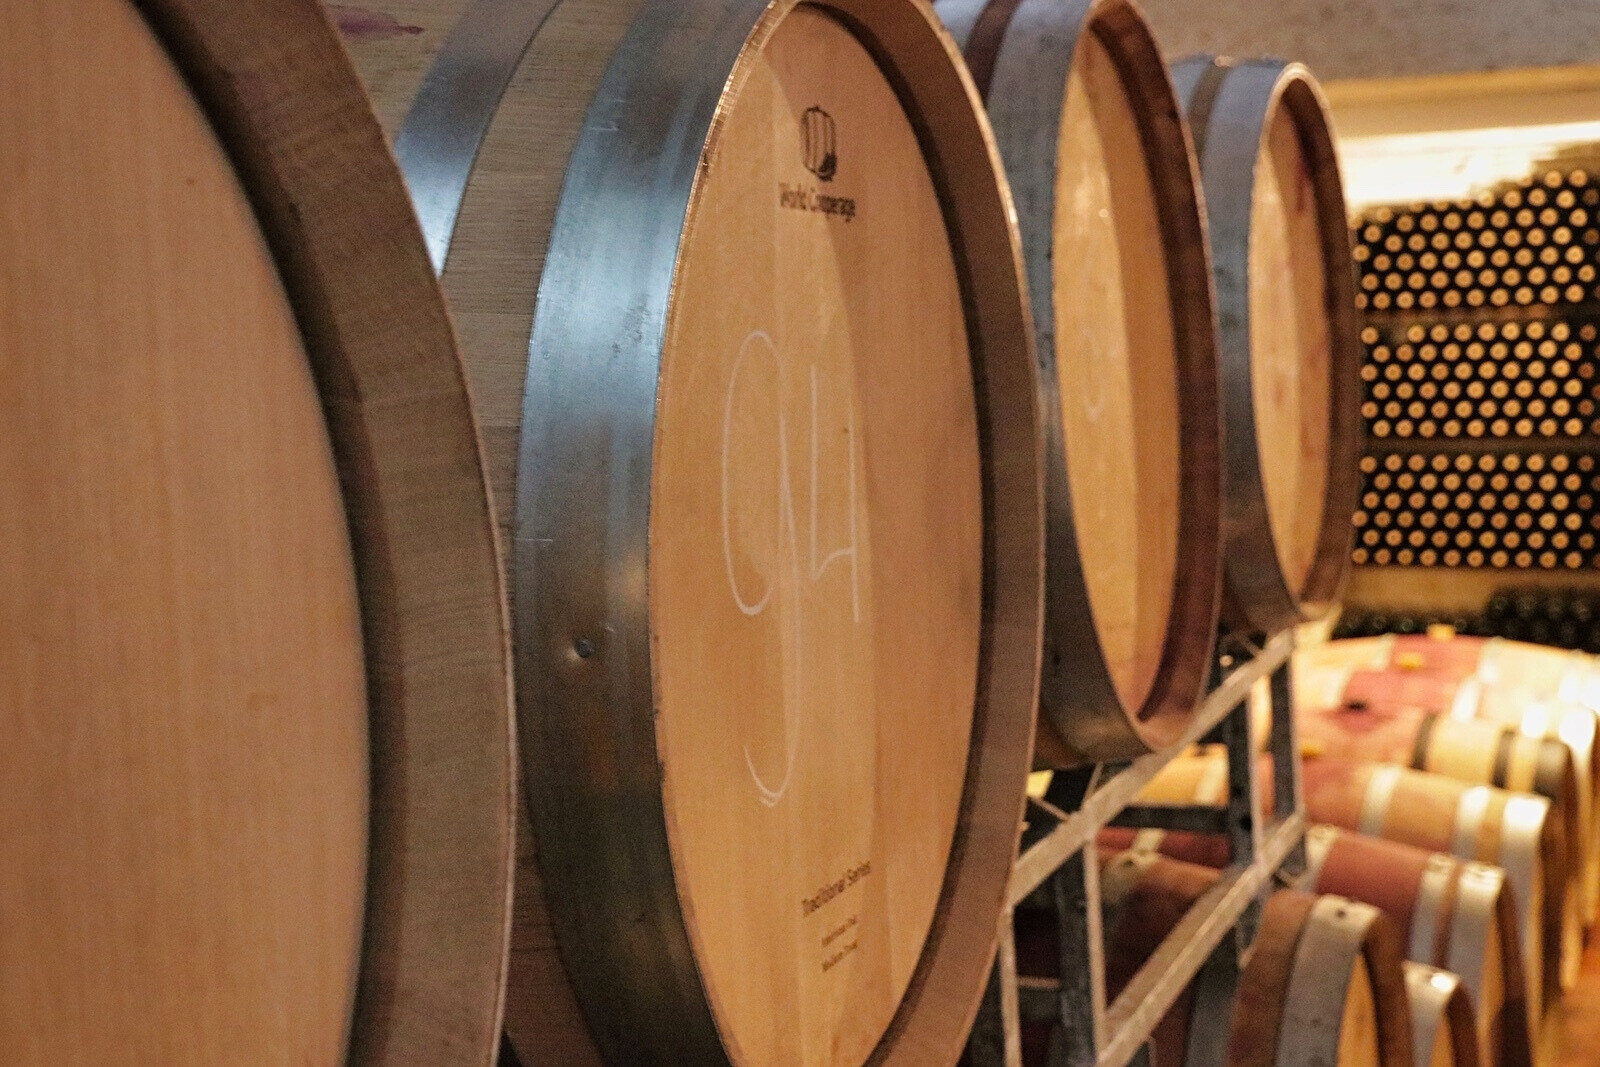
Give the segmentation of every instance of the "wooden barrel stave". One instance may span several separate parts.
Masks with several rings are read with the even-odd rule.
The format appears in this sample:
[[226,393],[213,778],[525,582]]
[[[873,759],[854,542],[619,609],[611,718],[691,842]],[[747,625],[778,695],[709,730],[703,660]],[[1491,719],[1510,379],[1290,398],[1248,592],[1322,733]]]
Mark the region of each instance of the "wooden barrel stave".
[[[724,423],[694,414],[691,401],[712,391],[672,376],[718,344],[673,346],[679,336],[732,327],[690,311],[732,307],[718,249],[745,232],[738,218],[776,192],[732,198],[716,164],[752,142],[740,109],[782,73],[766,57],[810,19],[848,28],[852,44],[832,74],[790,87],[838,119],[839,137],[861,137],[862,92],[838,96],[857,58],[887,79],[916,139],[880,137],[880,156],[898,143],[913,176],[924,167],[960,258],[944,294],[938,283],[873,305],[913,313],[909,323],[789,315],[787,330],[855,327],[841,339],[779,338],[845,361],[883,336],[903,341],[963,313],[949,340],[970,347],[972,396],[913,406],[908,435],[926,411],[954,412],[935,462],[967,487],[919,497],[944,509],[978,499],[1009,500],[980,531],[972,519],[881,526],[871,556],[893,570],[898,542],[935,528],[959,534],[950,556],[980,535],[990,563],[935,600],[981,606],[963,626],[995,636],[904,649],[933,707],[977,686],[976,711],[934,714],[923,742],[879,738],[885,811],[937,824],[914,849],[873,834],[860,855],[843,855],[852,824],[822,813],[780,831],[842,854],[793,888],[807,897],[845,871],[864,871],[873,946],[836,973],[883,963],[846,1019],[839,1000],[802,993],[803,1044],[825,1039],[840,1058],[866,1058],[886,1027],[881,1057],[944,1056],[965,1038],[961,1007],[975,1011],[993,939],[985,932],[1013,850],[1035,695],[1040,519],[1034,377],[1010,209],[975,96],[924,5],[731,0],[672,5],[625,0],[568,0],[552,8],[483,2],[467,5],[384,4],[378,33],[363,33],[372,13],[344,10],[348,41],[396,140],[463,336],[513,577],[520,716],[535,744],[522,749],[533,817],[520,852],[507,1029],[524,1058],[596,1059],[584,1022],[609,1059],[780,1060],[795,1054],[787,1004],[748,1008],[763,987],[731,976],[728,952],[712,944],[743,910],[693,904],[757,876],[754,862],[720,878],[698,842],[715,811],[661,780],[698,753],[726,750],[733,729],[702,742],[680,712],[685,676],[668,662],[685,639],[655,640],[672,561],[693,517],[661,505],[667,485],[688,486],[717,464],[694,461],[695,427]],[[505,95],[488,103],[483,139],[439,160],[441,101],[473,83],[474,42],[492,51]],[[795,148],[796,187],[816,183],[833,208],[875,163],[859,149],[826,166]],[[947,804],[908,808],[918,745],[937,745]],[[448,188],[443,172],[467,175],[456,215],[436,231],[425,189]],[[818,216],[847,235],[887,223],[894,198],[878,188],[872,217]],[[866,448],[893,448],[876,429],[893,398],[867,393]],[[867,271],[869,301],[907,277],[899,260]],[[775,839],[749,822],[725,836],[742,855]],[[880,582],[872,594],[886,613],[918,582]],[[840,660],[895,652],[887,629]],[[901,457],[885,456],[866,470],[901,468],[908,492],[922,476]],[[732,777],[787,782],[781,757],[775,768],[738,767]],[[813,411],[787,412],[800,459]],[[862,484],[870,504],[907,499],[895,486]],[[608,397],[613,429],[595,437],[595,397]],[[803,946],[811,936],[745,936],[744,943]],[[966,737],[943,737],[968,722],[985,743],[964,759]],[[855,724],[827,730],[812,728],[843,752]],[[836,576],[864,561],[835,555],[816,562]],[[888,884],[905,916],[880,928]],[[808,292],[805,274],[771,285],[773,295]],[[648,601],[633,579],[643,558],[652,568]],[[905,885],[944,886],[904,906]],[[935,248],[910,258],[936,266],[953,252]],[[571,353],[610,349],[617,358],[587,363]],[[749,891],[745,899],[783,899],[788,889]],[[614,914],[649,916],[644,927],[608,920]],[[828,627],[818,639],[846,639],[848,627]],[[803,967],[790,984],[819,986]],[[892,368],[857,380],[892,382]],[[919,357],[951,346],[919,344]]]
[[[1213,310],[1197,180],[1187,138],[1159,52],[1136,6],[1121,0],[1064,5],[1045,0],[944,0],[936,6],[959,41],[983,91],[1017,202],[1043,376],[1041,402],[1049,418],[1046,648],[1037,761],[1043,766],[1135,755],[1170,744],[1186,725],[1207,679],[1217,606],[1219,441]],[[1082,344],[1056,346],[1057,336],[1081,338]]]
[[1477,1038],[1473,1023],[1473,1004],[1459,977],[1446,971],[1407,961],[1405,965],[1405,980],[1413,1027],[1414,1064],[1418,1067],[1470,1067],[1480,1062]]
[[[1101,849],[1099,855],[1107,1002],[1114,1002],[1184,916],[1218,882],[1217,870],[1140,851],[1125,852]],[[1188,1062],[1210,1062],[1196,1048],[1211,1048],[1217,1026],[1197,1025],[1208,991],[1203,975],[1183,991],[1152,1032],[1152,1067],[1172,1067]],[[1054,908],[1031,898],[1016,910],[1017,966],[1023,977],[1060,980],[1062,965],[1058,924]],[[1043,1025],[1023,1019],[1023,1060],[1029,1064],[1047,1062],[1052,1045],[1060,1041],[1059,1024]],[[1224,1025],[1219,1038],[1227,1038]]]
[[[34,207],[10,218],[44,228],[23,242],[8,228],[0,257],[49,248],[53,262],[22,272],[47,291],[63,265],[86,290],[5,337],[72,324],[53,351],[60,366],[98,365],[107,386],[152,372],[167,382],[129,389],[55,454],[67,465],[94,455],[93,437],[139,406],[138,427],[95,470],[121,482],[112,493],[87,492],[97,516],[89,527],[54,521],[51,539],[97,559],[96,537],[137,546],[143,558],[115,567],[122,600],[95,599],[94,614],[122,629],[124,648],[148,679],[142,695],[116,692],[133,674],[97,688],[95,707],[124,709],[120,724],[90,731],[98,743],[132,743],[93,792],[120,797],[105,824],[142,850],[51,890],[56,916],[89,902],[97,914],[84,972],[58,997],[48,986],[84,958],[56,935],[49,968],[6,967],[31,983],[30,1008],[0,1012],[28,1036],[3,1039],[13,1051],[45,1039],[39,1059],[216,1059],[231,1056],[488,1061],[497,1043],[509,895],[513,763],[502,596],[479,450],[449,323],[397,172],[320,4],[275,0],[247,6],[168,0],[96,2],[27,13],[3,63],[30,91],[24,105],[0,88],[0,128],[24,155],[47,121],[52,153],[95,145],[63,188],[77,200],[70,216]],[[122,86],[102,112],[138,143],[135,155],[108,166],[115,195],[92,192],[117,149],[91,113],[38,106],[78,65],[93,79],[69,93],[75,108],[108,85]],[[105,657],[87,625],[61,645],[79,678]],[[82,270],[69,217],[114,237]],[[62,1037],[38,1010],[46,1002],[86,1012]],[[149,563],[159,560],[170,603],[141,602]],[[36,402],[28,417],[42,430],[72,405]],[[141,493],[160,485],[162,521],[140,519]],[[125,643],[139,633],[174,638],[158,650]],[[44,796],[21,772],[7,775],[22,795]],[[61,468],[61,484],[89,485],[88,472]],[[18,183],[9,196],[49,195],[49,186]],[[88,589],[59,583],[58,606]],[[94,332],[131,312],[139,324]],[[71,48],[32,50],[63,33]],[[43,864],[28,871],[39,887],[52,883]],[[143,472],[121,479],[117,463],[131,461]],[[92,341],[87,363],[69,353]]]
[[1312,76],[1299,64],[1194,57],[1176,64],[1172,73],[1192,127],[1204,186],[1219,312],[1221,389],[1225,449],[1224,558],[1229,610],[1241,622],[1268,633],[1321,618],[1336,604],[1348,571],[1349,548],[1359,487],[1360,395],[1354,270],[1342,186],[1325,102]]
[[[1106,978],[1108,998],[1115,999],[1198,900],[1217,882],[1216,870],[1140,852],[1113,854],[1102,851],[1102,903],[1106,910]],[[1153,1065],[1180,1064],[1188,1061],[1191,1047],[1191,1023],[1196,1004],[1197,987],[1191,984],[1174,1003],[1153,1032]]]

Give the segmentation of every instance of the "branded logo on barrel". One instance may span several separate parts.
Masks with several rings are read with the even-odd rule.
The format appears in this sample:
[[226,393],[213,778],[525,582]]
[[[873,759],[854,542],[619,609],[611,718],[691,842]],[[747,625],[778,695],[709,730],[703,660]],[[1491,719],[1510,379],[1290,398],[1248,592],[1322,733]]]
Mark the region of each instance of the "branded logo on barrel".
[[837,173],[838,166],[836,125],[831,115],[820,107],[812,106],[805,111],[802,117],[802,135],[805,167],[823,181],[831,182]]
[[[802,161],[806,169],[824,183],[831,183],[838,174],[839,165],[837,124],[832,116],[820,106],[811,106],[800,117],[800,126]],[[784,208],[814,213],[848,222],[857,215],[857,203],[854,198],[825,194],[815,185],[779,183],[779,204]]]

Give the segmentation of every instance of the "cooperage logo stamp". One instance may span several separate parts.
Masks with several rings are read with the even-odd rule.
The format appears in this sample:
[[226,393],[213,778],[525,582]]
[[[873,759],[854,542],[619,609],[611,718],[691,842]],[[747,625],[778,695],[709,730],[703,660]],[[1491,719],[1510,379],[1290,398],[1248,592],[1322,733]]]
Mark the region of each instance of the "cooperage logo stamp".
[[[811,106],[800,117],[801,149],[803,166],[825,185],[834,181],[839,171],[838,134],[836,121],[827,111],[817,106]],[[857,216],[857,201],[852,197],[824,194],[817,185],[779,183],[779,203],[784,208],[810,212],[849,222]]]
[[823,182],[831,182],[837,174],[838,166],[836,125],[831,115],[820,107],[812,106],[805,111],[802,117],[802,138],[805,167]]

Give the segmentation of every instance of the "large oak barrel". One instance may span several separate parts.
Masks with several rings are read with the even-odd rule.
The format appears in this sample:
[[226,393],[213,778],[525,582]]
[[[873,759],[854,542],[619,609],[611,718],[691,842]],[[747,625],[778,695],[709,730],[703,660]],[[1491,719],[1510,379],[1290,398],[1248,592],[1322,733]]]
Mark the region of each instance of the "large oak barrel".
[[1228,1045],[1228,1067],[1309,1067],[1326,1064],[1341,1067],[1396,1067],[1412,1063],[1412,1040],[1399,939],[1390,921],[1377,908],[1331,896],[1313,896],[1293,890],[1279,890],[1267,900],[1234,1003]]
[[1205,235],[1191,150],[1165,67],[1145,22],[1129,0],[942,0],[936,8],[960,42],[984,95],[1017,200],[1049,423],[1046,641],[1037,760],[1046,765],[1131,756],[1172,743],[1186,725],[1208,677],[1218,598],[1220,479],[1215,336]]
[[917,0],[567,0],[561,3],[387,1],[341,12],[351,48],[395,140],[463,339],[506,533],[529,823],[520,862],[505,1026],[525,1062],[931,1062],[956,1056],[982,993],[1020,816],[1037,695],[1042,578],[1042,446],[1031,338],[1010,202],[976,91],[929,7]]
[[1575,705],[1554,706],[1536,701],[1524,701],[1472,678],[1460,680],[1440,671],[1392,667],[1382,670],[1319,667],[1308,661],[1295,672],[1295,704],[1303,740],[1336,749],[1346,758],[1408,763],[1414,767],[1547,796],[1567,830],[1579,907],[1586,920],[1600,891],[1600,843],[1593,834],[1596,716]]
[[0,47],[0,135],[5,142],[0,217],[0,537],[6,548],[0,583],[0,780],[0,1046],[9,1062],[487,1062],[496,1047],[510,910],[514,783],[508,658],[493,523],[454,336],[399,174],[324,10],[308,0],[13,1]]
[[1348,572],[1352,526],[1359,490],[1361,355],[1355,297],[1355,273],[1341,179],[1325,102],[1315,81],[1303,66],[1275,61],[1194,57],[1173,66],[1173,77],[1188,114],[1203,179],[1216,291],[1224,437],[1224,559],[1229,612],[1267,634],[1320,618],[1336,604]]
[[1474,1027],[1474,1008],[1468,992],[1457,975],[1408,960],[1403,967],[1412,1023],[1414,1063],[1417,1067],[1473,1067],[1481,1063],[1477,1037]]
[[1559,993],[1561,962],[1571,916],[1559,888],[1564,882],[1565,863],[1560,837],[1543,798],[1463,783],[1440,775],[1401,768],[1318,757],[1304,761],[1304,785],[1309,817],[1347,829],[1501,867],[1514,887],[1530,1017],[1530,1033],[1538,1034],[1545,1004]]

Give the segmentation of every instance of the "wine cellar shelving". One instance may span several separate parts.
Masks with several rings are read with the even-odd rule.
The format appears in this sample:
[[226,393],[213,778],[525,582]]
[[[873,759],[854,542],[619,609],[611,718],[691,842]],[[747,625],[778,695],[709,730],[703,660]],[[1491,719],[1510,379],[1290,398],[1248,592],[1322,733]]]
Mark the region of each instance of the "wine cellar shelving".
[[1600,178],[1592,170],[1550,166],[1520,182],[1483,192],[1472,200],[1368,208],[1353,225],[1364,346],[1362,419],[1366,440],[1361,501],[1355,519],[1351,562],[1362,567],[1465,568],[1506,571],[1578,572],[1600,566],[1596,501],[1600,489]]

